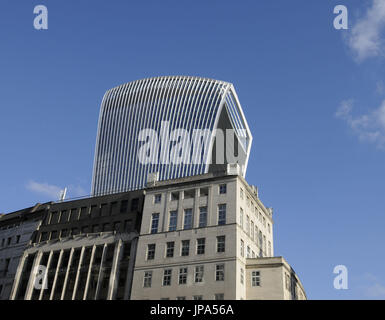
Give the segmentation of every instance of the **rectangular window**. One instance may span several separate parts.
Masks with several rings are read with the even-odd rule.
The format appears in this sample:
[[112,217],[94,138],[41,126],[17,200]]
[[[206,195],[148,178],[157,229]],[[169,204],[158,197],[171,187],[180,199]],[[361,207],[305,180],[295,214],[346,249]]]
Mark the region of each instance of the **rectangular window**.
[[256,286],[260,286],[260,272],[258,271],[252,271],[252,286],[254,287]]
[[171,193],[170,197],[171,201],[179,200],[179,192],[171,192]]
[[172,211],[170,212],[169,221],[169,231],[175,231],[177,227],[177,211]]
[[216,265],[216,281],[224,281],[225,276],[224,272],[225,266],[224,264],[220,264]]
[[250,236],[252,240],[253,242],[254,240],[254,223],[251,219],[251,230],[250,228],[251,232]]
[[227,185],[225,184],[221,184],[219,187],[219,194],[226,194],[227,192]]
[[182,240],[181,252],[181,256],[188,256],[189,254],[190,240]]
[[151,287],[152,281],[152,271],[146,271],[144,274],[144,280],[143,287]]
[[174,255],[174,244],[176,243],[172,242],[167,242],[166,247],[166,257],[173,257]]
[[155,203],[160,203],[161,201],[161,194],[158,194],[154,195],[154,203],[157,204]]
[[176,297],[176,300],[186,300],[186,297],[184,296],[180,296]]
[[244,242],[241,238],[240,250],[241,256],[244,257]]
[[16,244],[18,244],[20,241],[20,237],[22,236],[18,235],[17,234],[16,240]]
[[171,285],[171,281],[172,269],[166,269],[164,270],[163,279],[163,286],[169,286]]
[[206,227],[207,225],[207,207],[200,207],[199,210],[200,208],[199,221],[199,227]]
[[242,267],[240,270],[240,283],[243,284],[244,284],[244,270]]
[[188,271],[187,267],[183,267],[179,269],[179,284],[186,284],[187,282],[187,275]]
[[131,211],[134,212],[138,210],[139,206],[139,200],[138,198],[134,198],[133,200],[132,198],[131,205]]
[[191,229],[192,227],[192,209],[185,209],[184,212],[184,229]]
[[244,193],[242,188],[240,188],[240,198],[243,199],[244,199]]
[[218,225],[225,225],[226,223],[226,204],[222,204],[218,205]]
[[153,234],[158,232],[159,218],[159,213],[153,213],[152,216],[151,229],[151,233]]
[[246,232],[249,236],[250,234],[250,219],[248,215],[246,217]]
[[195,282],[198,283],[202,282],[203,281],[204,273],[204,266],[196,266],[195,269]]
[[204,254],[205,252],[205,238],[201,238],[197,239],[197,254]]
[[272,252],[271,243],[272,242],[268,241],[268,256],[272,256]]
[[250,258],[251,257],[251,253],[250,248],[251,247],[247,246],[247,258]]
[[215,294],[215,300],[224,300],[224,294],[222,293],[219,293]]
[[147,260],[153,260],[155,256],[155,252],[156,244],[148,244],[147,249]]
[[208,196],[208,188],[206,187],[202,187],[204,188],[200,188],[200,195],[201,197],[206,196]]
[[244,225],[243,221],[244,213],[242,208],[240,208],[240,225],[243,230]]
[[121,202],[120,213],[126,213],[128,206],[128,200],[122,200]]
[[194,295],[193,298],[193,300],[203,300],[203,296],[201,295]]
[[217,236],[217,253],[225,252],[225,236]]

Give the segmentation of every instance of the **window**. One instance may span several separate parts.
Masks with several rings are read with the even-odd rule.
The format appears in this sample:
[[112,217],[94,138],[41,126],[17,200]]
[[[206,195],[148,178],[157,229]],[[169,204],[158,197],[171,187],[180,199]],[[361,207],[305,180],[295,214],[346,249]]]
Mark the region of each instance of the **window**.
[[[47,240],[47,233],[43,232],[41,235],[41,241],[43,241]],[[7,246],[8,246],[10,245],[12,241],[12,237],[9,237],[7,240]]]
[[61,232],[60,238],[61,236],[61,238],[69,236],[68,235],[68,229],[62,229]]
[[203,281],[204,271],[204,266],[196,266],[195,269],[195,282],[198,283],[202,282]]
[[286,273],[285,281],[285,285],[286,289],[290,291],[290,278],[289,274]]
[[240,208],[240,225],[243,230],[244,224],[243,223],[243,219],[244,213],[242,208]]
[[7,274],[9,269],[10,259],[11,258],[7,258],[6,260],[5,258],[5,265],[3,271],[3,276],[5,277]]
[[169,223],[169,231],[175,231],[177,227],[177,211],[172,211],[170,212]]
[[174,255],[174,244],[176,243],[172,242],[167,242],[166,247],[166,257],[173,257]]
[[[50,238],[51,240],[59,238],[58,237],[58,232],[59,231],[55,230],[51,232],[51,237]],[[18,237],[20,237],[19,235]]]
[[187,282],[187,277],[188,271],[187,267],[183,267],[179,269],[179,284],[186,284]]
[[170,201],[179,200],[179,192],[171,192],[170,198],[172,200]]
[[155,203],[160,203],[161,201],[161,194],[158,194],[154,195],[154,203],[157,204]]
[[172,269],[166,269],[164,270],[163,279],[163,286],[169,286],[171,285],[171,281]]
[[16,244],[18,244],[20,241],[20,237],[22,236],[18,235],[17,234],[16,240]]
[[193,298],[193,300],[203,300],[203,296],[201,295],[194,295]]
[[272,242],[268,241],[268,256],[272,256],[272,252],[271,243]]
[[184,296],[180,296],[176,297],[176,300],[186,300],[186,297]]
[[144,274],[144,282],[143,287],[151,287],[152,279],[152,271],[146,271]]
[[221,184],[219,187],[219,194],[226,194],[227,190],[227,185],[225,184]]
[[185,190],[184,193],[184,199],[190,199],[195,197],[195,189],[190,189],[192,190]]
[[203,196],[208,196],[208,187],[203,187],[205,188],[200,188],[200,194],[201,198]]
[[269,222],[268,225],[268,232],[271,233],[271,227]]
[[244,284],[244,270],[242,267],[240,270],[240,283],[243,284]]
[[224,294],[222,293],[219,293],[215,294],[215,300],[224,300]]
[[199,222],[199,227],[206,227],[207,225],[207,207],[200,207]]
[[247,258],[250,258],[251,257],[251,253],[250,248],[251,247],[247,246]]
[[250,219],[248,215],[246,217],[246,232],[249,236],[250,234]]
[[147,260],[151,260],[154,259],[155,256],[155,252],[156,244],[148,244],[147,249]]
[[120,213],[126,213],[128,206],[128,200],[122,200],[121,202]]
[[192,209],[185,209],[184,212],[184,229],[191,229],[192,227]]
[[251,230],[250,238],[251,236],[252,241],[254,241],[254,223],[255,222],[251,221],[251,227],[250,232]]
[[244,257],[244,242],[241,238],[240,252],[242,257]]
[[252,271],[252,286],[254,287],[256,286],[260,286],[260,272],[258,271]]
[[159,218],[159,213],[156,213],[152,214],[151,231],[152,235],[153,234],[158,232]]
[[263,239],[263,250],[266,255],[266,237],[264,234]]
[[205,252],[205,238],[201,238],[197,239],[197,254],[204,254]]
[[225,236],[217,236],[217,253],[225,252]]
[[224,272],[225,266],[224,264],[218,264],[220,265],[216,265],[216,281],[224,281],[225,276]]
[[139,200],[138,198],[134,198],[133,200],[132,198],[131,205],[131,211],[133,212],[138,210],[139,204]]
[[264,216],[263,219],[263,226],[266,227],[266,220]]
[[244,199],[244,193],[242,188],[240,188],[240,198],[243,199]]
[[218,205],[218,225],[225,225],[226,223],[226,204],[222,204]]
[[190,240],[182,240],[181,255],[182,256],[188,256],[189,254],[189,252]]

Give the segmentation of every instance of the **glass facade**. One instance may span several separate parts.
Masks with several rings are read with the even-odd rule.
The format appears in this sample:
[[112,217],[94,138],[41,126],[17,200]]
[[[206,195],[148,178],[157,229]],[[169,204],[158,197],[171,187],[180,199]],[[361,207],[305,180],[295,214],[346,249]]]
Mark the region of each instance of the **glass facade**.
[[[244,174],[246,170],[247,161],[252,138],[232,84],[226,82],[198,77],[175,76],[144,79],[131,82],[108,90],[103,98],[100,111],[93,172],[92,195],[98,195],[140,189],[146,185],[148,173],[158,172],[159,180],[165,180],[207,173],[211,156],[213,140],[213,130],[217,128],[222,111],[226,110],[231,126],[234,130],[246,155]],[[172,152],[173,146],[171,131],[176,133],[175,129],[185,129],[190,137],[183,136],[191,146],[190,151],[181,156],[179,152]],[[156,146],[148,163],[139,160],[140,149],[144,144],[150,143]],[[147,140],[141,141],[140,133],[144,130],[151,130],[153,135],[147,136]],[[193,134],[196,129],[207,130],[203,137]],[[186,145],[180,135],[177,142]],[[203,145],[203,149],[195,148],[198,144]],[[170,138],[171,142],[164,140]]]

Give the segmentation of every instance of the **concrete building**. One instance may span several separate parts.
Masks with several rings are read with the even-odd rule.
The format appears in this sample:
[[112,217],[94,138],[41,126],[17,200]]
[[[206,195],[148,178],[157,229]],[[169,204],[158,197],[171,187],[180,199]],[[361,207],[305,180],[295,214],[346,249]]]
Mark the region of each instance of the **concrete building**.
[[41,223],[46,209],[49,204],[36,204],[35,206],[0,216],[0,300],[6,300],[10,298],[13,283],[15,278],[17,267],[26,247],[30,242],[35,232]]
[[[258,196],[258,188],[249,185],[240,174],[238,165],[228,165],[227,173],[213,173],[167,181],[154,181],[147,186],[141,227],[134,272],[131,299],[206,299],[291,299],[306,298],[303,288],[294,272],[283,258],[274,257],[273,234],[273,210],[265,207]],[[286,273],[297,285],[299,292],[295,295],[285,291]]]
[[144,197],[144,191],[140,190],[99,197],[53,203],[49,207],[40,226],[36,232],[30,244],[25,250],[22,256],[16,274],[11,299],[42,300],[129,299],[136,249],[136,244],[141,221],[141,215]]

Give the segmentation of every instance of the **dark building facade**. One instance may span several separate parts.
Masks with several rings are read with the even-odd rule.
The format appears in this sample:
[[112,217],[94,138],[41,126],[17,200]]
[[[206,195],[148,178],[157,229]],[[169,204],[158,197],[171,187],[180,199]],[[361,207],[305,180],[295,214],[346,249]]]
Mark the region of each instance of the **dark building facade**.
[[16,274],[10,299],[43,300],[64,300],[129,299],[137,242],[141,221],[141,216],[144,198],[144,190],[135,191],[77,200],[53,203],[47,208],[40,226],[36,229],[31,238],[30,244],[23,253]]
[[45,204],[36,204],[35,206],[16,211],[5,215],[0,215],[0,300],[4,300],[9,299],[17,268],[24,251],[31,240],[31,238],[40,225],[46,213],[49,203]]

